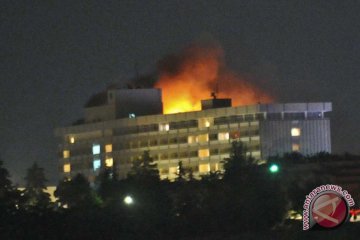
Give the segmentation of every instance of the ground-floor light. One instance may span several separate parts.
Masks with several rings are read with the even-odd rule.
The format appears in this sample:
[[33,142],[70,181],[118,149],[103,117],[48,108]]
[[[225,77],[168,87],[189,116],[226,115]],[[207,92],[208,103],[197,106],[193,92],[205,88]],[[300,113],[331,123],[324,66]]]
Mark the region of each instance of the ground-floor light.
[[125,197],[123,201],[124,201],[125,204],[130,205],[134,203],[132,202],[134,202],[132,197],[128,195],[128,196]]

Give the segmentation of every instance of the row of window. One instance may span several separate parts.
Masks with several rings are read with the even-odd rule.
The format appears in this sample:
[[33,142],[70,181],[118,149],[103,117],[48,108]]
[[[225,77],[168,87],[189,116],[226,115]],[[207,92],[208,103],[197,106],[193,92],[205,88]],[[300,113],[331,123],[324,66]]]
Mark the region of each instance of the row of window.
[[[172,144],[183,144],[187,143],[190,144],[197,143],[201,143],[218,140],[221,141],[225,141],[231,139],[237,139],[241,137],[256,136],[260,133],[258,130],[249,131],[237,131],[214,133],[208,133],[196,135],[182,136],[170,138],[166,137],[153,139],[148,139],[140,141],[132,141],[125,143],[115,143],[114,145],[115,149],[119,150],[149,147],[160,146]],[[84,149],[75,148],[72,152],[72,156],[87,154],[88,150]],[[96,155],[101,153],[101,148],[100,144],[93,144],[92,149],[92,154]],[[106,144],[104,148],[105,153],[111,153],[113,150],[113,144]],[[63,158],[70,158],[70,150],[63,150]]]
[[[92,162],[92,167],[93,171],[96,171],[101,168],[102,164],[102,162],[101,160],[96,158]],[[106,158],[104,163],[106,168],[107,166],[108,168],[112,167],[114,163],[113,158]],[[63,166],[63,172],[66,173],[70,173],[72,169],[71,170],[72,166],[70,163],[65,163]],[[78,168],[81,169],[81,167]]]
[[[198,127],[199,128],[206,128],[215,125],[219,125],[236,123],[243,122],[249,122],[259,120],[264,120],[266,114],[266,119],[271,120],[291,120],[314,119],[318,119],[323,118],[323,112],[292,112],[286,112],[284,113],[262,113],[239,115],[228,116],[213,118],[203,118],[196,120],[182,121],[166,123],[153,124],[128,127],[114,129],[113,134],[116,135],[122,135],[142,133],[149,132],[162,131],[166,131],[180,129],[185,129]],[[75,143],[75,137],[71,135],[68,139],[69,143]]]
[[[204,163],[196,166],[184,166],[184,168],[189,169],[190,169],[190,167],[193,172],[205,173],[209,173],[211,171],[218,171],[220,170],[219,165],[219,163],[214,163],[210,164],[208,163]],[[179,173],[179,167],[177,166],[178,167],[160,168],[159,171],[160,175],[177,174]],[[95,172],[101,168],[101,161],[98,159],[93,161],[93,171]],[[63,165],[63,172],[65,173],[69,173],[72,171],[72,167],[70,163],[68,163]],[[111,162],[111,166],[106,162],[105,163],[106,167],[110,167],[114,164]]]
[[[186,151],[167,153],[168,152],[162,153],[161,153],[151,156],[152,157],[154,161],[163,160],[174,159],[189,158],[193,157],[206,158],[213,155],[229,154],[231,150],[230,146],[225,148],[214,148],[208,149],[210,148],[201,149],[194,151]],[[102,162],[100,158],[94,157],[93,163],[93,167],[92,165],[94,171],[98,170],[102,166]],[[106,157],[105,160],[105,166],[108,167],[112,167],[114,163],[113,164],[114,161],[112,157]],[[248,146],[247,149],[249,152],[253,152],[261,150],[259,145],[254,145],[252,146]],[[65,163],[63,171],[66,173],[70,172],[70,163]],[[140,155],[136,157],[131,157],[132,160],[136,159],[140,157]],[[84,166],[80,167],[78,168],[80,169]]]
[[[220,169],[219,163],[205,163],[197,165],[189,166],[184,165],[183,167],[186,169],[190,169],[194,172],[198,172],[201,174],[208,173],[211,171],[216,172],[214,171],[219,171]],[[179,174],[179,167],[177,166],[173,166],[175,167],[164,168],[160,168],[159,171],[160,175],[166,175],[170,174],[175,175]]]
[[[256,118],[252,117],[253,118],[241,115],[236,116],[225,117],[215,118],[203,118],[196,120],[184,121],[165,123],[153,124],[136,126],[120,128],[117,128],[112,131],[112,134],[116,136],[123,135],[143,133],[160,131],[160,132],[179,129],[197,128],[207,128],[214,125],[224,124],[231,123],[246,121],[252,121]],[[76,142],[75,136],[72,135],[68,137],[67,141],[72,144]]]

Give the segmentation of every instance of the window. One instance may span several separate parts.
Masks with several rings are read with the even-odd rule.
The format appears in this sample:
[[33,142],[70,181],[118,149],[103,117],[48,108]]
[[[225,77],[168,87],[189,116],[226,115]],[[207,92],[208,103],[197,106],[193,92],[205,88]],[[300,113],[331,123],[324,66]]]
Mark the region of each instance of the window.
[[295,120],[298,119],[305,119],[305,113],[303,112],[285,112],[284,115],[284,119],[288,120],[295,119]]
[[229,133],[227,132],[223,132],[225,133],[218,133],[218,140],[221,140],[219,141],[224,140],[228,140],[229,138]]
[[94,155],[99,154],[100,154],[100,145],[98,144],[93,144],[92,151]]
[[246,122],[247,121],[253,121],[254,119],[254,115],[252,114],[247,114],[244,116]]
[[296,136],[300,136],[301,135],[301,131],[300,128],[292,128],[291,131],[291,136],[296,137]]
[[70,156],[70,151],[68,150],[64,150],[63,153],[63,158],[69,158]]
[[178,153],[176,152],[172,153],[171,153],[169,158],[172,159],[177,159],[178,157]]
[[299,151],[300,149],[300,145],[296,143],[293,143],[292,146],[292,151]]
[[93,161],[93,169],[94,171],[98,170],[101,166],[101,160],[99,159],[97,159]]
[[75,143],[75,138],[74,137],[70,137],[69,140],[69,141],[71,144]]
[[211,127],[209,126],[213,125],[214,120],[211,118],[202,118],[204,119],[199,119],[198,123],[198,127],[200,128]]
[[219,171],[219,163],[212,163],[210,166],[210,170],[214,172],[217,171]]
[[149,141],[149,145],[152,146],[156,146],[157,144],[157,139],[152,139]]
[[188,136],[188,142],[189,144],[198,142],[198,137],[196,136]]
[[209,157],[210,153],[209,155],[209,149],[200,149],[198,152],[198,157],[202,158],[207,157]]
[[199,164],[199,173],[208,173],[210,170],[210,164],[206,163],[208,164]]
[[71,170],[71,165],[69,164],[64,164],[63,169],[64,173],[69,173]]
[[208,142],[209,140],[209,134],[202,134],[198,136],[198,141],[201,142]]
[[166,153],[161,153],[160,155],[159,153],[159,158],[160,160],[164,160],[168,159],[168,154]]
[[170,167],[169,169],[169,173],[172,174],[178,174],[179,170],[178,166],[176,167]]
[[106,158],[105,163],[106,167],[112,167],[113,165],[113,158]]
[[240,132],[238,131],[232,131],[231,133],[230,131],[229,137],[232,139],[236,139],[240,138]]
[[109,144],[105,145],[105,152],[108,153],[112,152],[112,144]]
[[210,150],[210,155],[217,155],[218,153],[219,152],[217,148],[213,148],[211,149]]
[[169,124],[167,123],[160,123],[159,126],[159,131],[169,131]]

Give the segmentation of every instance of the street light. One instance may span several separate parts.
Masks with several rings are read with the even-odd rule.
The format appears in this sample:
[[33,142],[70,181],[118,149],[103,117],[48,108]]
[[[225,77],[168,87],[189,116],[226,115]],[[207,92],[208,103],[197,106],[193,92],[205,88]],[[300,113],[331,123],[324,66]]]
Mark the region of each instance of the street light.
[[276,164],[271,164],[269,168],[269,171],[272,173],[277,173],[279,170],[279,166]]
[[131,196],[127,195],[124,199],[125,200],[123,200],[126,205],[132,205],[134,202],[133,198]]

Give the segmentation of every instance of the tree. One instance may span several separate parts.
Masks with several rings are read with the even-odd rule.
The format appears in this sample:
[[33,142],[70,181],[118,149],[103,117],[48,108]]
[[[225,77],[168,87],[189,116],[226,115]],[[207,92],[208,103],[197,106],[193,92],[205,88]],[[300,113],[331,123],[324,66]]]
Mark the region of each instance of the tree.
[[59,183],[57,188],[55,192],[55,195],[58,199],[60,206],[64,207],[80,209],[96,206],[99,202],[89,183],[87,179],[81,174],[77,174],[72,180],[65,179]]
[[2,166],[4,164],[3,163],[0,159],[0,214],[11,213],[15,210],[16,210],[16,205],[18,201],[19,193],[12,185],[12,183],[10,179],[10,175],[7,169]]
[[182,161],[179,161],[178,164],[178,170],[176,174],[177,176],[176,181],[180,181],[181,182],[186,180],[187,171],[188,170],[184,168]]
[[255,159],[246,154],[246,147],[240,142],[233,142],[232,147],[232,151],[229,158],[225,160],[224,167],[225,171],[224,176],[224,190],[227,199],[225,208],[227,220],[233,225],[228,225],[234,231],[241,226],[244,230],[252,230],[257,229],[260,224],[264,229],[268,229],[272,227],[277,223],[281,222],[285,216],[286,210],[286,198],[279,178],[269,173],[268,169],[266,165],[258,165]]
[[131,207],[125,204],[122,205],[124,209],[131,217],[131,221],[135,221],[133,225],[141,226],[141,229],[146,232],[153,232],[157,227],[168,223],[168,214],[170,207],[168,206],[169,202],[168,197],[164,189],[164,184],[161,184],[159,173],[156,165],[150,155],[149,151],[144,151],[143,155],[138,159],[133,162],[133,166],[128,174],[128,178],[118,182],[123,195],[123,199],[127,196],[131,196],[133,203]]
[[45,193],[46,187],[45,182],[47,181],[44,173],[44,169],[38,166],[36,162],[27,170],[27,174],[25,178],[26,183],[26,187],[23,192],[24,202],[24,206],[26,209],[37,208],[45,209],[51,206],[50,196],[46,191]]
[[107,168],[106,167],[99,175],[96,179],[96,183],[97,187],[96,186],[97,193],[102,200],[103,207],[104,206],[112,206],[116,205],[117,201],[120,201],[120,195],[121,197],[119,182],[117,178],[117,176],[113,169]]
[[143,155],[139,158],[134,161],[133,164],[132,168],[128,174],[128,178],[132,180],[144,182],[151,182],[155,181],[156,182],[160,180],[159,172],[157,168],[157,164],[153,163],[153,158],[151,158],[149,151],[144,151]]

